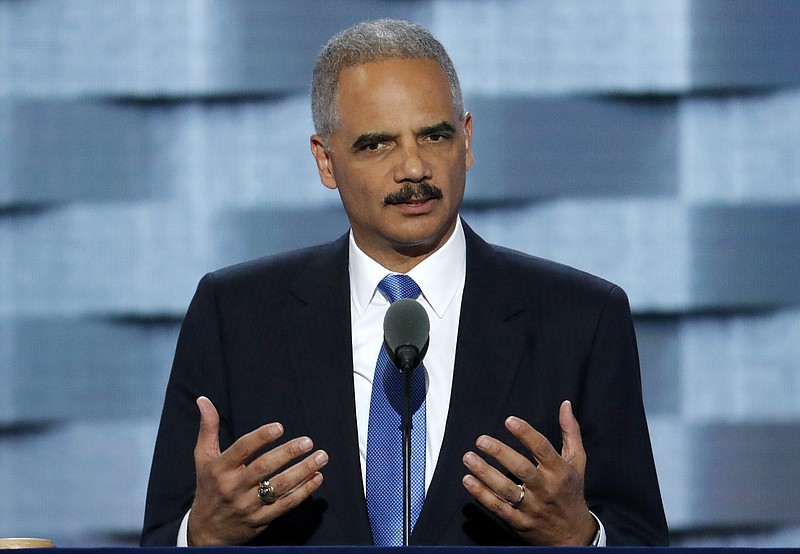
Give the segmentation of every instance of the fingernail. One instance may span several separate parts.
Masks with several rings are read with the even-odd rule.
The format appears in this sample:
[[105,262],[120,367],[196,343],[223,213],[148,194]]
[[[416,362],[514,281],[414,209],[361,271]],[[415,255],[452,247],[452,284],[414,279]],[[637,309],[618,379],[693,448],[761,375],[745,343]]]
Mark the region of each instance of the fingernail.
[[283,433],[283,426],[279,423],[274,423],[268,427],[268,433],[271,437],[275,438],[280,437]]
[[517,430],[521,427],[519,419],[514,416],[510,416],[506,421],[506,425],[509,430]]
[[319,451],[314,455],[314,460],[320,467],[328,462],[329,458],[326,452],[324,451]]
[[475,462],[476,455],[472,452],[468,452],[463,456],[462,461],[468,466],[472,466]]
[[316,473],[312,479],[312,480],[315,484],[320,485],[323,481],[323,475],[320,473]]
[[310,438],[306,437],[302,437],[301,439],[300,437],[299,444],[300,448],[306,451],[310,450],[313,446],[313,443]]
[[486,436],[481,436],[476,440],[476,444],[479,448],[484,449],[489,448],[491,444],[491,440]]

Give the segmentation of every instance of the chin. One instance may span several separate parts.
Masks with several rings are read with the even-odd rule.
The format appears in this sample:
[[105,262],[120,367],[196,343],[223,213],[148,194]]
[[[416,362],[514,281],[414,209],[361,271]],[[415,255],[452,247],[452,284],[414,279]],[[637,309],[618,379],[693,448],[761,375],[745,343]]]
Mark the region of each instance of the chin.
[[418,256],[432,252],[440,246],[446,241],[445,236],[448,233],[418,233],[406,235],[401,237],[397,237],[396,245],[399,252],[406,252],[410,255]]

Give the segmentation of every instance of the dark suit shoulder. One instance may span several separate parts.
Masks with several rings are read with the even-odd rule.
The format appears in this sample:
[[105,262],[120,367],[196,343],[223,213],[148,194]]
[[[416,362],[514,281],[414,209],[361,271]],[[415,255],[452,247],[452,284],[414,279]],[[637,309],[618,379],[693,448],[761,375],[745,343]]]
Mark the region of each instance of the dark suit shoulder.
[[216,270],[210,273],[216,283],[223,285],[229,285],[245,284],[251,281],[263,282],[264,279],[271,280],[280,280],[289,278],[302,272],[309,264],[313,260],[329,254],[337,242],[333,242],[262,257],[246,261]]
[[559,290],[566,294],[576,295],[587,299],[591,298],[604,299],[611,294],[627,298],[623,290],[617,285],[607,280],[584,271],[561,263],[535,256],[501,246],[491,245],[494,250],[503,262],[513,280],[523,287],[539,287],[545,290]]
[[214,271],[205,275],[201,284],[201,288],[206,284],[212,284],[218,294],[233,294],[239,296],[257,295],[262,302],[269,298],[277,299],[281,293],[285,293],[291,290],[293,286],[300,286],[320,280],[321,276],[340,276],[347,271],[347,253],[348,245],[347,234],[332,242],[250,260]]

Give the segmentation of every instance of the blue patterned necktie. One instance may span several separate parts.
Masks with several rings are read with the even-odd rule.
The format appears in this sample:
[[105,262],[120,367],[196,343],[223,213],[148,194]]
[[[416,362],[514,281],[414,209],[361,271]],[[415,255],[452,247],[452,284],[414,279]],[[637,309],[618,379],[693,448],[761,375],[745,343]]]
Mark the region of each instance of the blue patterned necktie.
[[[369,415],[366,463],[366,498],[375,546],[403,546],[403,479],[402,424],[404,377],[381,345],[373,382]],[[425,426],[425,370],[421,365],[412,372],[410,408],[412,415],[411,450],[411,530],[416,522],[421,511],[425,495],[425,461],[426,457]],[[388,275],[377,287],[386,294],[391,303],[401,298],[417,298],[422,292],[413,279],[405,275]]]

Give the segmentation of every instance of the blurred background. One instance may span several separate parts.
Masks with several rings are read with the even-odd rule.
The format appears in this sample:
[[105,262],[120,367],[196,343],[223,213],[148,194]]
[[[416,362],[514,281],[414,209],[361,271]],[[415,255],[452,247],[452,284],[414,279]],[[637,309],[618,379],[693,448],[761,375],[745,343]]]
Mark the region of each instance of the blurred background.
[[429,28],[447,47],[457,67],[474,122],[475,165],[469,175],[464,218],[488,240],[581,268],[621,284],[629,294],[639,336],[646,405],[674,545],[799,546],[800,538],[800,321],[800,2],[793,0],[299,0],[0,0],[0,536],[45,536],[64,546],[128,545],[137,543],[154,437],[178,330],[198,279],[206,272],[232,263],[338,237],[348,227],[336,193],[320,185],[308,146],[311,125],[308,86],[315,54],[332,34],[359,20],[388,16],[414,20]]

